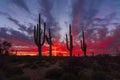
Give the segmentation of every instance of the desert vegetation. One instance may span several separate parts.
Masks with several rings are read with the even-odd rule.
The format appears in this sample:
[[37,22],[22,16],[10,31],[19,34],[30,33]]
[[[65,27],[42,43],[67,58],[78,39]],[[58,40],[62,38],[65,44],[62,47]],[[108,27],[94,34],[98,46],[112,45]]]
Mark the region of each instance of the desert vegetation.
[[4,61],[0,67],[0,79],[3,80],[22,80],[20,79],[27,80],[68,80],[66,79],[73,80],[109,80],[119,80],[120,78],[119,70],[120,64],[119,60],[120,58],[120,57],[116,56],[111,56],[101,55],[97,55],[99,56],[90,57],[84,58],[86,57],[72,57],[72,59],[69,59],[69,57],[42,57],[41,61],[36,57],[27,56],[23,57],[22,56],[20,57],[17,56],[5,57],[2,59],[0,59],[0,60]]

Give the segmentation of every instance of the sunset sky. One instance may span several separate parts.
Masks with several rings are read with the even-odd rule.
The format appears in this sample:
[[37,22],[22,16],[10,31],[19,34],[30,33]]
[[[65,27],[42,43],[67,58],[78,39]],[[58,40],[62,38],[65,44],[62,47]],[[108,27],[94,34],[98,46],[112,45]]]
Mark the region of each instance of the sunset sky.
[[[74,48],[73,53],[75,54],[82,53],[81,49],[80,48],[81,30],[84,29],[85,33],[85,37],[88,49],[87,53],[95,52],[96,54],[103,53],[107,53],[114,54],[116,53],[116,49],[120,48],[120,0],[0,0],[0,40],[6,40],[12,43],[14,49],[16,50],[22,55],[23,53],[30,54],[30,53],[37,54],[37,49],[34,43],[33,35],[33,31],[34,25],[36,25],[38,21],[38,15],[40,12],[42,19],[42,25],[45,21],[47,25],[47,29],[50,28],[52,29],[53,43],[53,53],[58,53],[54,55],[56,55],[62,53],[64,53],[64,55],[68,55],[68,50],[66,49],[65,42],[65,34],[68,33],[69,24],[72,24],[72,33],[74,40]],[[46,43],[43,48],[43,53],[48,53],[48,46]]]

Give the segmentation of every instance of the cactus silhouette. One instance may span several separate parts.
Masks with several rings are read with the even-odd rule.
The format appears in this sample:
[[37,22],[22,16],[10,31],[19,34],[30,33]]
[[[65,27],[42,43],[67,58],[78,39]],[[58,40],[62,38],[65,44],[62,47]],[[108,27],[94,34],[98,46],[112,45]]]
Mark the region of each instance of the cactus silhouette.
[[[44,45],[45,41],[45,35],[46,27],[46,23],[44,23],[44,32],[42,31],[41,26],[41,17],[39,13],[39,21],[37,25],[38,26],[34,26],[34,41],[38,48],[38,54],[40,58],[42,55],[42,46]],[[43,32],[43,37],[42,35]]]
[[52,47],[53,43],[52,45],[52,40],[51,31],[49,27],[49,35],[47,36],[46,34],[46,38],[48,45],[49,43],[49,53],[51,57],[52,55]]
[[81,43],[81,48],[84,53],[85,58],[87,56],[86,52],[87,48],[87,45],[85,41],[84,35],[84,31],[82,29],[82,40],[80,41]]
[[69,45],[67,33],[66,36],[66,44],[68,51],[69,49],[70,55],[71,56],[72,56],[73,44],[73,40],[71,32],[71,25],[69,25],[69,35],[70,43]]

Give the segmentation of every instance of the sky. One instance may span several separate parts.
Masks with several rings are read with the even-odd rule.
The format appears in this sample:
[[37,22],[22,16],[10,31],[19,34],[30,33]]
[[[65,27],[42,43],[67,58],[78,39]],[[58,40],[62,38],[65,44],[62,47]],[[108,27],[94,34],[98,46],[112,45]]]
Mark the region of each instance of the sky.
[[[87,49],[88,53],[95,52],[96,54],[103,53],[115,54],[116,50],[120,48],[120,0],[0,0],[0,40],[6,40],[12,43],[14,49],[19,51],[19,53],[22,52],[32,52],[37,53],[37,49],[34,43],[33,35],[33,31],[34,25],[36,25],[38,21],[38,15],[40,12],[41,16],[41,24],[43,27],[43,22],[46,22],[47,26],[47,30],[49,28],[52,30],[53,42],[55,50],[52,50],[56,53],[59,53],[64,52],[62,53],[68,54],[68,50],[66,49],[65,42],[65,34],[68,33],[70,23],[72,26],[72,32],[74,43],[74,49],[73,53],[75,54],[82,53],[81,49],[80,48],[81,30],[83,29],[85,32],[85,38],[87,45]],[[44,47],[43,51],[47,51],[48,53],[47,45],[48,47],[47,43],[42,47]],[[58,43],[60,44],[55,44]]]

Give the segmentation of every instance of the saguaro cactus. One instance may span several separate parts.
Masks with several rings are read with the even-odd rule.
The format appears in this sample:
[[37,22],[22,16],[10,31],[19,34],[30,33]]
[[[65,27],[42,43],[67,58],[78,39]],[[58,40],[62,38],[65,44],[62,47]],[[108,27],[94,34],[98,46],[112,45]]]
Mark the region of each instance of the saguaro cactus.
[[52,55],[52,40],[51,31],[49,27],[49,36],[46,35],[46,39],[49,45],[49,53],[51,57]]
[[86,53],[87,47],[84,36],[84,31],[82,31],[82,40],[80,41],[81,43],[81,48],[84,53],[85,58],[87,55]]
[[[70,45],[68,41],[68,37],[66,33],[66,46],[67,46],[67,48],[69,51],[70,52],[70,56],[72,56],[72,50],[73,50],[73,38],[72,38],[72,34],[71,34],[71,25],[69,25],[69,39],[70,39]],[[69,44],[69,45],[68,44]]]
[[[45,41],[45,35],[46,27],[46,23],[44,23],[44,30],[42,33],[41,25],[41,17],[39,13],[39,21],[37,25],[38,26],[34,26],[34,41],[38,48],[38,54],[40,58],[42,55],[42,46],[44,45]],[[42,34],[43,32],[43,37],[42,39]]]

